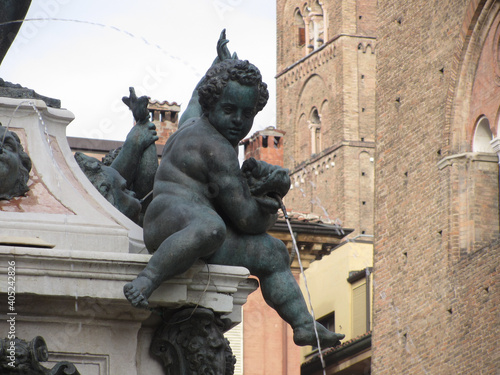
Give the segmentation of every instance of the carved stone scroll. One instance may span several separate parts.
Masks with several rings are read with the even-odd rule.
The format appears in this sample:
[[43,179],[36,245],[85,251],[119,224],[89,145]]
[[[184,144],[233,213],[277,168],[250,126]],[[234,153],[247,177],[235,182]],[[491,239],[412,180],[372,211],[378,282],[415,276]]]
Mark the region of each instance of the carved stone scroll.
[[30,342],[17,338],[12,339],[8,338],[0,340],[0,373],[4,375],[81,375],[73,364],[65,361],[59,362],[51,369],[46,368],[39,363],[48,361],[48,351],[45,341],[41,336],[37,336]]
[[193,375],[197,374],[210,375],[234,375],[234,367],[236,360],[232,353],[228,340],[223,335],[226,326],[225,322],[211,310],[204,308],[198,307],[196,308],[187,308],[174,313],[156,332],[151,344],[151,353],[162,361],[166,375]]

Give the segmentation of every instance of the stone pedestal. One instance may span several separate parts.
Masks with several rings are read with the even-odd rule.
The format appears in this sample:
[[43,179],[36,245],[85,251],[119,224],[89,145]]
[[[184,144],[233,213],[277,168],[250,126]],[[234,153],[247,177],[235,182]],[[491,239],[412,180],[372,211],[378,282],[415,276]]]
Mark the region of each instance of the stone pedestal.
[[[164,373],[160,363],[152,357],[149,350],[152,338],[161,321],[159,308],[176,309],[185,306],[199,306],[213,311],[230,320],[232,326],[241,321],[241,308],[248,294],[256,289],[255,280],[248,279],[249,273],[245,268],[197,264],[187,272],[161,285],[149,299],[152,311],[133,308],[123,296],[123,285],[134,278],[146,265],[150,257],[146,252],[142,237],[142,230],[112,206],[97,192],[78,167],[66,141],[65,127],[74,117],[68,110],[48,108],[42,101],[23,102],[17,99],[0,98],[0,121],[5,127],[10,121],[10,129],[18,134],[33,163],[30,179],[28,196],[0,202],[0,337],[5,338],[12,330],[10,320],[15,319],[15,336],[28,341],[38,336],[43,336],[49,350],[49,363],[43,364],[50,369],[56,362],[67,361],[74,363],[81,375],[159,375]],[[9,302],[8,296],[16,294]]]
[[142,238],[142,229],[119,212],[92,186],[75,161],[66,139],[66,127],[74,118],[73,114],[67,110],[47,107],[43,101],[4,98],[0,98],[0,122],[18,135],[33,164],[28,185],[30,189],[26,197],[14,198],[9,201],[0,201],[0,236],[8,236],[23,237],[27,245],[38,239],[62,249],[129,253],[127,252],[147,253]]

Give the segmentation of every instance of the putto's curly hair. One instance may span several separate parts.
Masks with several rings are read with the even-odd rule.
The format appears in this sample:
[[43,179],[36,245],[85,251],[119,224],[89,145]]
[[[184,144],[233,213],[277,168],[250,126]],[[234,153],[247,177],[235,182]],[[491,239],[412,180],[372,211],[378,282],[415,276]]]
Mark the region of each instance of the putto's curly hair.
[[256,112],[261,111],[266,104],[269,97],[269,93],[267,89],[267,84],[262,81],[262,77],[258,68],[246,60],[229,59],[221,62],[211,67],[207,72],[203,81],[198,88],[199,102],[205,114],[214,108],[224,89],[230,80],[235,81],[242,85],[249,86],[257,86],[258,90],[258,99],[256,107]]

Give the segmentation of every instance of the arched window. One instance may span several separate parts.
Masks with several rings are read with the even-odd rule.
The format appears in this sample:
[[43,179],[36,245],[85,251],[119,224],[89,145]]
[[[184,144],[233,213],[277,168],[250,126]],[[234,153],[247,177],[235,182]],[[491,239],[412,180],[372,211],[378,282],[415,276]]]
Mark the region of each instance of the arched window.
[[305,46],[306,42],[305,23],[302,15],[299,8],[298,7],[295,11],[294,16],[294,24],[298,29],[298,46],[301,47]]
[[483,115],[478,121],[475,129],[472,148],[474,152],[480,152],[495,153],[490,143],[493,137],[490,128],[489,120]]
[[308,122],[311,135],[311,154],[318,154],[321,150],[321,117],[318,112],[317,108],[313,108],[310,115],[310,119]]
[[306,5],[304,14],[306,15],[306,21],[308,28],[307,42],[308,52],[312,52],[320,47],[325,43],[326,39],[325,17],[323,8],[322,3],[318,0],[314,0],[310,5]]

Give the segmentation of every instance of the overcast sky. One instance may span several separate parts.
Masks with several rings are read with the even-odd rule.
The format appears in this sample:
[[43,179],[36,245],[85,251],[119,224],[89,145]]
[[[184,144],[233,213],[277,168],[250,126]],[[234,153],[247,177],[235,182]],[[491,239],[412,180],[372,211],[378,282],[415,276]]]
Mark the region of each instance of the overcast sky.
[[189,0],[185,1],[157,0],[33,0],[26,19],[54,18],[84,21],[78,22],[41,20],[25,22],[0,67],[0,78],[28,87],[44,95],[62,100],[62,107],[74,113],[77,118],[67,127],[67,135],[71,136],[118,140],[124,140],[132,125],[132,115],[121,101],[121,97],[128,94],[128,86],[134,86],[137,93],[162,101],[177,102],[183,111],[194,87],[216,57],[216,43],[222,29],[226,27],[230,52],[236,51],[241,59],[247,59],[259,68],[270,88],[270,102],[256,118],[252,132],[275,124],[276,23],[275,2],[267,0]]

